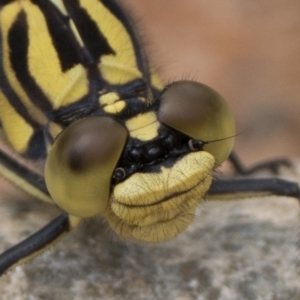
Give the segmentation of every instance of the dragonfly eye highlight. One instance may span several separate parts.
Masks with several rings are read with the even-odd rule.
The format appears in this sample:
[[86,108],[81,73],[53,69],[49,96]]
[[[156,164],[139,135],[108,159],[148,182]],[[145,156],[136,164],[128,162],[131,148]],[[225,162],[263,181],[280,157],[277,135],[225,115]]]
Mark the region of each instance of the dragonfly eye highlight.
[[51,196],[58,206],[68,213],[78,217],[90,217],[100,213],[106,209],[109,199],[111,179],[118,161],[125,146],[128,134],[126,129],[117,122],[110,118],[106,117],[89,117],[72,124],[59,135],[55,141],[48,155],[45,166],[45,178],[47,187]]
[[213,155],[217,164],[221,164],[228,156],[232,148],[234,139],[229,137],[235,136],[235,122],[232,114],[226,102],[221,95],[211,88],[201,83],[190,81],[180,81],[172,83],[168,86],[161,96],[161,103],[158,112],[158,117],[159,121],[189,136],[193,139],[205,142],[203,149]]

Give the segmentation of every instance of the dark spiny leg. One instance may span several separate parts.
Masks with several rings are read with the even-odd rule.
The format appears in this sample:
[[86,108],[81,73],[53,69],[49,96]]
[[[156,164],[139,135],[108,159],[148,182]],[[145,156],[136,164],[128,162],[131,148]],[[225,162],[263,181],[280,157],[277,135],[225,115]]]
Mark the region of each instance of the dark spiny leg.
[[262,170],[268,170],[272,172],[272,174],[276,175],[279,174],[279,171],[282,166],[289,168],[293,168],[291,161],[288,159],[276,159],[265,161],[267,162],[260,163],[248,168],[244,166],[240,159],[238,157],[235,152],[232,152],[228,158],[237,173],[243,175],[247,175],[255,173]]
[[220,199],[224,198],[229,200],[234,199],[238,199],[247,198],[253,196],[268,196],[272,195],[292,197],[298,199],[300,202],[300,191],[298,183],[281,179],[274,178],[268,179],[241,179],[221,180],[217,180],[213,181],[208,193],[208,197],[214,199]]
[[48,224],[40,230],[23,241],[7,250],[0,255],[0,276],[6,271],[14,266],[24,262],[34,257],[41,252],[44,251],[72,228],[70,220],[69,215],[64,213],[59,216],[53,220]]

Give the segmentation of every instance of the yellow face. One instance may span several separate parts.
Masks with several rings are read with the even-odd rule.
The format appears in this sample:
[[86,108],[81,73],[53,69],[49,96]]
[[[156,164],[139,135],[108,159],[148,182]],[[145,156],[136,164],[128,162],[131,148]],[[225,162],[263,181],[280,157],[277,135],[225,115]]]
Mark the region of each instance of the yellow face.
[[191,153],[181,158],[171,168],[161,167],[160,173],[137,173],[115,187],[112,194],[111,206],[107,210],[105,214],[111,226],[119,235],[123,237],[140,241],[153,243],[165,241],[173,238],[185,230],[192,221],[198,204],[206,193],[212,181],[212,171],[215,161],[212,155],[203,151]]

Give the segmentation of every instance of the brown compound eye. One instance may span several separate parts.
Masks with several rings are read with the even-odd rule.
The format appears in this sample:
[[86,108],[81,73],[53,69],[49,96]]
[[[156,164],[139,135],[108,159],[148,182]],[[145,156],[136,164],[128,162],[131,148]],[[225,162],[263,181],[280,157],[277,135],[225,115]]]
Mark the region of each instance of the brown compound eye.
[[161,96],[161,103],[158,112],[158,117],[159,121],[187,135],[196,140],[200,140],[207,143],[203,149],[213,155],[217,164],[221,164],[228,156],[233,146],[234,139],[232,138],[235,134],[235,122],[232,114],[226,102],[221,95],[211,88],[201,83],[190,81],[179,81],[173,83],[168,86]]
[[60,134],[55,141],[48,155],[45,166],[45,178],[47,187],[51,196],[58,206],[68,213],[78,217],[90,217],[100,213],[106,209],[109,199],[111,179],[115,168],[125,146],[128,135],[127,130],[117,122],[110,118],[106,117],[89,117],[78,121],[71,125]]

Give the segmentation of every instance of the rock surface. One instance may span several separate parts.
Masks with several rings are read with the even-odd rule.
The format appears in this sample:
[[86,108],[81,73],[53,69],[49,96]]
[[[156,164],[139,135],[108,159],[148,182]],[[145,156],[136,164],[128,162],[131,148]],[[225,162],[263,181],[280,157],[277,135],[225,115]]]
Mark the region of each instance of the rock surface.
[[[224,202],[216,201],[204,202],[200,204],[195,220],[188,230],[172,241],[153,246],[129,244],[116,240],[100,220],[91,220],[64,238],[50,250],[31,261],[8,272],[0,280],[1,299],[10,300],[28,299],[32,300],[103,299],[165,299],[188,300],[195,299],[220,300],[256,299],[300,300],[299,227],[299,205],[295,199],[267,197],[262,199],[250,199]],[[18,200],[15,194],[16,201],[1,199],[1,223],[0,250],[2,251],[42,226],[59,212],[50,205],[30,200]]]

